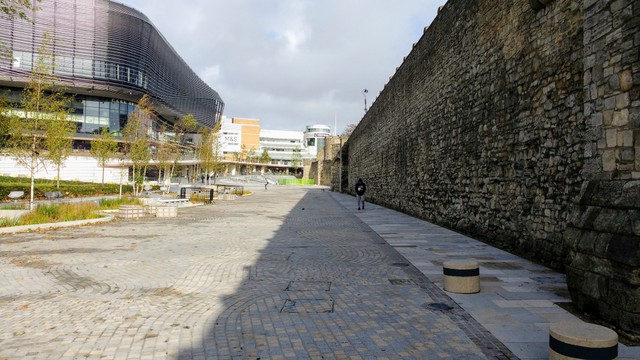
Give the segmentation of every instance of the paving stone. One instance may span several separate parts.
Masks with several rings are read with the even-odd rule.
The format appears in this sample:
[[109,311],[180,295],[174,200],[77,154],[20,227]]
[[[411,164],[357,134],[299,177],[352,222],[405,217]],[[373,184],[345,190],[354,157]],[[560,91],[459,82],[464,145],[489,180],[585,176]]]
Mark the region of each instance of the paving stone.
[[[177,218],[149,218],[38,232],[0,236],[0,317],[7,326],[0,327],[0,358],[136,358],[145,359],[313,358],[388,359],[407,358],[451,359],[518,358],[505,340],[487,330],[478,314],[489,309],[524,331],[530,331],[529,322],[565,316],[553,306],[554,296],[535,296],[510,301],[495,294],[466,309],[462,307],[474,298],[450,296],[412,263],[434,270],[465,247],[469,253],[481,248],[487,262],[502,259],[519,264],[519,270],[501,269],[500,282],[516,288],[522,280],[530,291],[556,275],[547,273],[539,281],[525,263],[451,232],[374,205],[356,214],[351,208],[353,197],[309,188],[274,187],[234,201],[182,210]],[[375,232],[380,228],[393,229],[396,244],[417,246],[394,248],[383,232]],[[520,354],[541,352],[538,344],[513,346]],[[435,302],[448,304],[453,310],[441,311],[425,305]],[[280,311],[287,302],[296,302],[297,312]],[[545,331],[538,327],[533,330],[541,334]],[[430,247],[443,250],[425,252]],[[545,268],[530,266],[539,272]],[[405,262],[407,267],[393,266]]]

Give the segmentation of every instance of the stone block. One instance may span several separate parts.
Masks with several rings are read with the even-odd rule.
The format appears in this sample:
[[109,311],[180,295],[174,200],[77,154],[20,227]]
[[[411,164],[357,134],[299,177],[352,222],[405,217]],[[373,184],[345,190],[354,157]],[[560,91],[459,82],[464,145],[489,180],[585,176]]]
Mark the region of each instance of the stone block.
[[156,211],[158,206],[156,205],[147,205],[146,204],[145,209],[146,214],[151,215],[156,215]]
[[156,208],[156,217],[162,218],[169,217],[177,217],[178,215],[178,207],[176,206],[160,206]]
[[620,192],[620,195],[616,197],[616,199],[613,205],[620,208],[638,208],[640,201],[640,181],[636,180],[632,180],[624,183]]
[[640,343],[640,335],[638,330],[640,322],[640,313],[636,312],[621,311],[620,314],[619,321],[614,323],[618,331],[622,334],[627,338],[636,343]]
[[616,155],[617,151],[615,150],[608,149],[603,151],[602,158],[602,169],[605,171],[612,171],[616,170]]
[[574,226],[579,229],[593,229],[594,221],[598,218],[601,208],[592,206],[576,205],[576,209],[572,213],[568,220],[569,221],[569,225]]
[[599,300],[607,295],[608,288],[607,277],[595,273],[589,272],[584,272],[584,281],[582,282],[581,293],[585,294],[594,299]]
[[630,220],[627,211],[607,208],[602,208],[593,223],[593,229],[600,232],[616,234],[629,234],[627,235],[633,234]]
[[595,246],[598,236],[598,232],[588,231],[583,231],[580,238],[577,242],[575,249],[579,252],[583,254],[594,255],[595,253]]
[[615,236],[615,234],[609,243],[607,250],[607,258],[624,265],[635,267],[640,267],[640,236],[627,236],[621,235]]
[[627,181],[621,180],[612,180],[608,181],[596,181],[596,187],[593,192],[590,201],[590,205],[605,207],[612,207],[615,205],[615,201],[622,195],[623,189]]
[[614,111],[613,116],[612,125],[615,126],[624,126],[628,125],[629,121],[629,113],[628,109],[622,109],[624,110]]
[[118,217],[121,218],[126,219],[139,218],[144,217],[146,213],[145,210],[143,206],[133,205],[121,205],[118,212]]

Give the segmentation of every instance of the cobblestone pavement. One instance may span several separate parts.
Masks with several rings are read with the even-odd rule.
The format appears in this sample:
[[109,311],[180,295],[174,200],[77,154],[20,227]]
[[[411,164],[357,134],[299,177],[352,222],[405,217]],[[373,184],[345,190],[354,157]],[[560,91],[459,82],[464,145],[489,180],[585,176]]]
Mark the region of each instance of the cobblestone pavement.
[[234,201],[219,201],[214,205],[179,209],[179,218],[149,218],[46,231],[0,236],[0,359],[400,359],[458,359],[517,358],[514,354],[416,267],[347,207],[348,196],[317,189],[274,187]]

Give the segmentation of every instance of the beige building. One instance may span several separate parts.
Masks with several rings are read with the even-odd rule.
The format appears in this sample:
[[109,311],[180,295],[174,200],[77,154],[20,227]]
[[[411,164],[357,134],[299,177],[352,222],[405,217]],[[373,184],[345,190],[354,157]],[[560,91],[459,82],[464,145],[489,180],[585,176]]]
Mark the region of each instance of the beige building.
[[241,131],[240,129],[241,137],[240,141],[241,147],[241,151],[251,152],[252,151],[256,153],[260,150],[260,120],[258,119],[232,118],[232,124],[240,125]]

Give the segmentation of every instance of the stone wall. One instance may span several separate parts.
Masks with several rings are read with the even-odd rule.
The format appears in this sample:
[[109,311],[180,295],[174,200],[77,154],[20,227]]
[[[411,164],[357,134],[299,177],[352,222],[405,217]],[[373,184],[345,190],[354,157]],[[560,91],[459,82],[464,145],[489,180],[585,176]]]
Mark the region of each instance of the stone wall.
[[587,130],[585,134],[585,150],[583,175],[587,178],[572,210],[564,237],[569,256],[567,263],[567,280],[572,298],[577,307],[613,325],[623,335],[640,342],[640,0],[598,1],[584,1],[584,113]]
[[578,194],[582,183],[582,138],[585,131],[582,104],[582,7],[580,1],[557,1],[540,11],[534,11],[527,0],[507,1],[475,1],[449,0],[381,93],[349,139],[349,189],[360,176],[367,183],[370,200],[446,226],[485,237],[500,246],[542,261],[556,268],[562,268],[566,254],[560,250],[569,200]]
[[343,144],[347,141],[348,136],[329,136],[324,139],[324,147],[318,150],[316,160],[312,162],[309,177],[315,180],[315,183],[319,185],[330,186],[333,191],[339,191],[339,184],[334,184],[334,173],[339,176],[340,156]]
[[[473,1],[449,0],[395,73],[348,140],[343,161],[349,193],[359,177],[367,183],[369,200],[469,234],[559,270],[567,270],[570,290],[576,304],[628,335],[638,331],[640,322],[632,317],[626,325],[620,321],[624,314],[639,315],[638,289],[638,215],[640,207],[635,194],[640,176],[638,73],[640,37],[638,27],[640,0]],[[631,300],[615,309],[616,316],[597,313],[607,304],[602,298],[615,295]],[[593,276],[579,276],[585,267],[599,265]],[[614,256],[624,249],[631,260]],[[601,236],[603,240],[596,246],[590,239]],[[614,276],[629,280],[609,283]],[[597,297],[591,280],[598,280]]]

